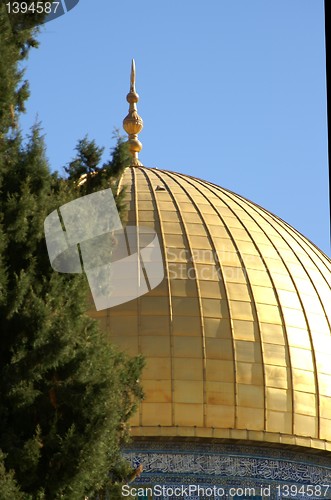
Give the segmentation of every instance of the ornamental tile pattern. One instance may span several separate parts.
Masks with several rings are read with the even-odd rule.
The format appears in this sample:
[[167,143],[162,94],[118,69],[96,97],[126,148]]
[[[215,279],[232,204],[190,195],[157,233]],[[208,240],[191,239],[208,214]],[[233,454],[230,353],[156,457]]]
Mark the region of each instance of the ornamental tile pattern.
[[[286,497],[286,492],[292,487],[292,494],[287,496],[291,498],[331,498],[331,455],[320,455],[293,451],[289,449],[271,448],[260,446],[209,443],[185,442],[160,442],[154,441],[135,441],[130,448],[126,448],[124,454],[134,467],[143,464],[144,471],[140,478],[136,480],[134,484],[139,487],[157,485],[165,485],[171,488],[181,485],[199,485],[204,488],[222,487],[229,496],[230,487],[242,489],[253,488],[256,494],[254,498],[269,498],[274,499]],[[293,494],[301,488],[301,492],[310,492],[310,494]],[[261,496],[261,488],[269,494]],[[237,497],[246,498],[242,493]],[[193,500],[200,496],[191,496]],[[219,498],[212,495],[213,499]]]

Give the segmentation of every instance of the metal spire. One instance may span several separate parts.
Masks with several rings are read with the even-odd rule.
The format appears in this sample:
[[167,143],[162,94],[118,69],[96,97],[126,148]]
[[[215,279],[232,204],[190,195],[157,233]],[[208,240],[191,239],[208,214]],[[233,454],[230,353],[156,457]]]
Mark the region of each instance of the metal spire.
[[143,126],[143,122],[142,118],[138,114],[136,104],[139,100],[139,96],[136,91],[135,86],[135,62],[132,58],[131,72],[130,83],[130,92],[128,93],[126,98],[129,104],[129,110],[128,114],[123,121],[123,126],[128,135],[128,139],[129,149],[132,155],[132,166],[141,166],[142,164],[138,158],[138,153],[142,150],[142,145],[138,138],[138,133],[142,130]]

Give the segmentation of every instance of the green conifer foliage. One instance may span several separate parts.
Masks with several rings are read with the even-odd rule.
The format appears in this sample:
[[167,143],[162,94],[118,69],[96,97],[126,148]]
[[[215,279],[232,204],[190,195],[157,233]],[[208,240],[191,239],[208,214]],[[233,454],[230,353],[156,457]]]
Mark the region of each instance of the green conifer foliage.
[[[16,69],[29,47],[35,44],[32,32],[27,31],[15,33],[10,29],[0,4],[0,40],[2,52],[0,68],[0,338],[0,472],[0,500],[50,500],[55,499],[82,500],[86,495],[93,499],[97,493],[111,486],[114,477],[118,483],[129,475],[129,467],[121,457],[120,447],[128,437],[128,422],[142,393],[138,382],[143,363],[141,358],[130,359],[109,343],[95,321],[87,316],[89,289],[84,275],[61,274],[52,270],[47,253],[43,226],[46,216],[61,205],[84,194],[84,188],[80,188],[74,178],[81,174],[77,163],[72,182],[50,173],[45,156],[45,148],[39,125],[34,126],[27,141],[23,141],[16,123],[17,117],[22,110],[27,96],[27,84],[22,91],[22,74]],[[108,182],[118,191],[118,176],[112,176],[115,163],[117,174],[123,167],[115,155],[106,167],[108,179],[102,168],[91,184],[86,183],[90,192],[94,189],[101,189]],[[94,148],[85,141],[79,149],[87,154],[80,158],[88,175],[98,166],[101,150],[94,144]],[[116,154],[125,154],[122,143],[115,147]]]
[[141,359],[128,359],[108,343],[94,321],[86,317],[88,290],[84,276],[60,274],[51,270],[43,233],[43,220],[52,210],[72,198],[73,194],[64,181],[48,173],[40,131],[35,127],[27,145],[17,152],[16,168],[8,169],[3,180],[3,195],[0,203],[6,244],[2,254],[3,298],[0,310],[0,447],[6,455],[5,466],[15,471],[15,477],[23,491],[35,495],[45,492],[46,498],[60,498],[61,494],[73,499],[98,491],[107,480],[108,472],[121,465],[120,445],[126,434],[126,424],[134,409],[136,399],[141,396],[141,389],[137,382],[142,365]]
[[[43,14],[16,14],[10,17],[6,5],[6,0],[0,2],[0,46],[1,48],[0,61],[0,141],[9,129],[17,127],[17,113],[24,112],[24,104],[29,94],[28,82],[23,80],[24,70],[19,64],[26,59],[30,48],[39,46],[36,37],[39,28],[31,29],[28,28],[42,22],[45,17]],[[46,3],[46,0],[44,0],[40,3]]]
[[7,500],[12,499],[19,500],[23,500],[23,496],[19,489],[15,480],[13,471],[7,472],[4,463],[4,456],[2,452],[0,452],[0,500]]

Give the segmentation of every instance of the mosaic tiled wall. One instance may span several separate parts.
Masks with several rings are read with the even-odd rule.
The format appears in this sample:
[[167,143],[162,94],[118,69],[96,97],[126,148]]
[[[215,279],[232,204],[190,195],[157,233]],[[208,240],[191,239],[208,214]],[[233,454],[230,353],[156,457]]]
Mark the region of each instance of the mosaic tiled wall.
[[[284,449],[269,448],[257,446],[222,444],[211,444],[188,442],[156,442],[138,441],[125,451],[125,456],[136,467],[141,463],[144,468],[143,475],[133,483],[138,487],[167,486],[168,495],[159,496],[160,487],[157,491],[157,495],[146,497],[167,499],[184,498],[194,500],[205,498],[217,499],[226,498],[275,499],[282,498],[297,499],[301,498],[322,499],[331,499],[331,456],[307,454]],[[183,489],[183,496],[171,495],[171,491],[183,485],[187,487],[192,484],[201,486],[200,493],[189,495],[190,489]]]

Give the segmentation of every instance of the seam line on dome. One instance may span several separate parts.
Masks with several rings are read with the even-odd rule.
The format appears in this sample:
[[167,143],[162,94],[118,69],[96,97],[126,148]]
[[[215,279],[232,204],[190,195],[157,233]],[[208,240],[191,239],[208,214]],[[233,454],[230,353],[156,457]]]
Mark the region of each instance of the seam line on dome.
[[[221,279],[224,286],[224,291],[228,312],[228,320],[230,324],[231,331],[233,332],[233,327],[229,307],[228,295],[225,286],[225,282],[220,262],[216,250],[211,233],[208,226],[198,205],[194,200],[194,199],[182,183],[180,183],[176,177],[180,177],[183,182],[183,177],[179,174],[173,175],[169,172],[165,172],[171,179],[179,185],[193,205],[199,215],[207,237],[213,250],[214,261],[217,272],[221,274]],[[206,347],[206,337],[204,327],[204,318],[201,300],[200,279],[196,279],[199,295],[199,301],[201,309],[200,312],[203,331],[205,354],[205,363],[207,362]],[[233,383],[234,401],[237,402],[236,378],[236,367],[234,362],[233,365],[233,374],[234,378]],[[235,354],[233,334],[231,336],[232,354],[234,359]],[[237,411],[237,406],[235,403],[234,408],[235,412],[234,417],[234,428],[236,428]],[[208,405],[207,396],[207,392],[205,398],[205,404]],[[206,382],[207,382],[206,370],[205,372]],[[193,254],[192,256],[192,260],[194,263]],[[185,178],[184,181],[189,182]]]
[[[313,332],[312,332],[308,314],[300,296],[298,288],[292,273],[290,271],[288,266],[278,250],[279,249],[275,247],[281,258],[290,276],[297,294],[304,315],[311,346],[311,352],[314,368],[314,377],[316,389],[315,397],[316,395],[317,425],[317,438],[320,439],[321,433],[320,418],[321,420],[320,411],[320,397],[318,373],[316,354],[316,350]],[[261,215],[263,219],[271,225],[275,231],[291,250],[294,254],[297,260],[301,265],[318,298],[325,315],[330,329],[330,324],[326,315],[325,312],[322,300],[310,275],[298,256],[296,252],[289,244],[279,230],[275,226],[275,222],[271,216],[271,223],[266,216],[266,212],[261,207],[263,215]],[[286,231],[290,238],[293,236]]]
[[[155,172],[155,175],[165,183],[167,191],[171,197],[177,210],[178,215],[182,225],[185,231],[184,235],[187,242],[187,247],[190,253],[190,259],[192,263],[195,275],[195,283],[197,290],[197,296],[199,305],[200,317],[201,338],[202,342],[202,358],[203,380],[203,426],[206,427],[206,406],[207,402],[206,397],[206,347],[205,332],[202,311],[201,295],[199,285],[197,278],[197,272],[195,262],[193,257],[192,246],[186,224],[181,213],[180,207],[177,200],[175,195],[171,189],[169,189],[168,185],[161,176],[159,172]],[[180,185],[168,172],[162,171],[162,175],[166,175],[176,182],[184,192],[183,186]]]
[[[262,370],[264,394],[263,401],[263,428],[266,429],[266,392],[265,375],[263,359],[263,354],[260,327],[256,307],[253,299],[253,295],[251,286],[243,259],[238,247],[229,227],[226,223],[224,218],[215,205],[203,191],[200,186],[204,187],[203,182],[195,179],[187,180],[185,179],[187,183],[191,185],[196,191],[201,194],[210,206],[211,206],[222,222],[225,229],[236,251],[244,274],[246,279],[247,288],[248,288],[256,324],[258,329],[261,359],[261,370]],[[239,402],[237,387],[238,382],[236,375],[237,370],[236,367],[237,359],[236,354],[234,334],[234,327],[232,318],[230,313],[230,318],[232,329],[233,345],[234,361],[235,381],[236,403],[235,407],[236,413],[235,427],[237,428],[238,424],[238,409],[242,408]],[[218,257],[220,269],[222,269],[222,264]],[[223,279],[225,288],[226,289],[226,280]],[[226,291],[228,303],[230,303],[228,295]],[[215,255],[217,255],[216,248],[215,249]],[[199,186],[199,188],[195,183],[196,181]]]
[[[320,439],[320,415],[319,384],[315,348],[312,334],[306,311],[297,287],[295,280],[277,246],[273,242],[268,234],[264,230],[258,222],[254,218],[254,220],[263,232],[277,253],[285,268],[295,290],[303,313],[310,342],[310,350],[314,368],[314,373],[313,371],[316,392],[314,394],[316,397],[316,404],[315,402],[316,414],[315,419],[317,419],[317,437],[310,436],[310,438],[316,439]],[[290,247],[288,243],[275,226],[273,218],[271,216],[272,224],[266,216],[267,212],[261,207],[257,207],[252,203],[252,210],[273,228],[273,229],[281,238],[292,251],[302,266],[302,264],[295,251]],[[295,421],[297,413],[295,411],[294,384],[293,387],[293,436],[295,429]],[[225,192],[228,198],[232,199],[233,195],[233,201],[250,215],[238,201],[238,195],[234,194],[230,196]],[[315,288],[310,277],[305,270],[309,280],[314,288]],[[284,323],[285,331],[287,331],[287,324],[284,317]],[[291,363],[291,346],[289,346],[290,360]],[[259,213],[258,209],[261,210],[262,214]],[[319,298],[320,298],[317,292],[316,292]],[[303,414],[308,416],[307,414]]]
[[[134,209],[135,217],[135,225],[137,228],[139,224],[138,201],[138,194],[137,196],[138,188],[137,183],[138,181],[136,173],[134,168],[131,168],[132,182],[134,199],[134,203],[135,211]],[[137,304],[137,308],[138,312],[137,317],[137,336],[138,352],[141,356],[142,352],[141,341],[140,328],[141,324],[140,320],[141,314],[141,304],[140,297],[136,298]],[[142,425],[143,417],[143,408],[141,402],[139,405],[139,419],[140,425]],[[140,256],[139,231],[136,231],[137,238],[136,247]],[[139,263],[141,259],[137,260],[138,272],[138,279],[140,279],[140,267]]]
[[157,212],[158,218],[158,223],[160,230],[160,238],[162,239],[162,243],[161,248],[164,253],[163,257],[164,261],[165,271],[165,280],[167,284],[168,293],[169,309],[169,326],[170,340],[169,338],[170,346],[170,375],[171,397],[171,424],[173,428],[175,425],[175,419],[174,396],[175,391],[174,386],[174,365],[173,361],[174,357],[173,330],[173,313],[171,292],[169,276],[169,268],[165,250],[166,246],[165,243],[163,223],[160,210],[159,203],[154,191],[152,182],[150,178],[154,172],[143,167],[138,167],[138,170],[144,175],[149,188],[152,199]]
[[[318,413],[317,411],[318,438],[321,439],[321,417],[319,381],[318,375],[319,371],[317,365],[315,339],[315,337],[311,328],[311,324],[309,319],[309,315],[302,301],[297,288],[296,283],[295,286],[306,321],[311,344],[311,348],[315,371],[314,375],[316,386],[317,407]],[[317,296],[330,331],[331,333],[331,326],[330,321],[324,307],[323,301],[307,267],[303,265],[303,263],[297,252],[291,247],[290,247],[297,260],[300,264],[313,288]],[[285,222],[281,220],[281,226],[285,233],[297,243],[301,248],[307,259],[311,261],[319,271],[319,273],[330,289],[330,286],[327,282],[324,275],[319,268],[314,262],[302,244],[298,242],[294,236],[289,231]],[[290,246],[283,235],[275,226],[274,215],[270,213],[271,217],[272,223],[266,219],[267,213],[261,206],[261,212],[265,215],[261,216],[272,225],[274,229],[285,243]]]
[[[286,354],[288,359],[290,359],[290,355],[284,317],[274,280],[259,248],[246,225],[239,217],[231,206],[226,201],[222,199],[222,203],[226,206],[240,223],[250,238],[252,243],[263,263],[266,272],[270,280],[277,302],[279,313],[282,321],[282,325],[284,344],[286,348]],[[255,302],[253,288],[249,279],[249,274],[245,266],[247,279],[250,284],[250,288],[256,313],[259,334],[260,336],[261,351],[263,366],[265,367],[267,364],[265,360],[264,346],[265,342],[262,337],[259,314]],[[291,427],[292,435],[294,430],[293,409],[294,395],[292,371],[291,365],[289,365],[289,369],[291,388],[290,386],[291,394]],[[267,415],[268,407],[267,388],[266,381],[265,370],[264,368],[265,406],[265,431],[267,431],[267,424],[268,420]],[[222,194],[228,194],[223,190],[221,190]],[[241,205],[240,207],[248,213]],[[262,228],[260,229],[264,232]]]

